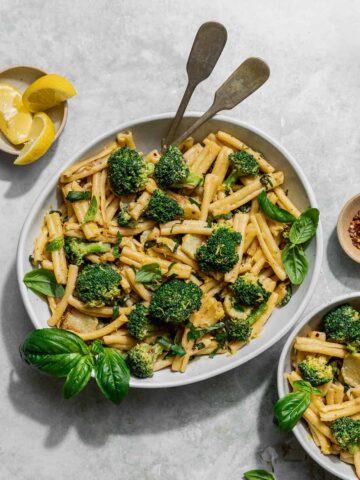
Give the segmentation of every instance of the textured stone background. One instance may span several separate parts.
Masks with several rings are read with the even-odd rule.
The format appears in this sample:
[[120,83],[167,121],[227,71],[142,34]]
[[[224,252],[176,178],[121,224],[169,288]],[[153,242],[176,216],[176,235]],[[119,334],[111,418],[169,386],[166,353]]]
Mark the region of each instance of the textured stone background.
[[358,289],[359,267],[346,258],[338,247],[335,232],[337,214],[344,201],[359,190],[360,94],[360,3],[354,0],[345,3],[334,0],[211,0],[139,0],[135,1],[75,0],[0,0],[0,67],[17,63],[33,64],[64,75],[73,81],[79,93],[71,102],[68,124],[60,140],[42,160],[30,167],[13,167],[11,157],[0,155],[1,294],[0,401],[0,477],[8,479],[44,480],[113,478],[155,480],[167,478],[178,480],[195,476],[199,480],[239,479],[246,469],[273,466],[279,480],[316,479],[333,479],[308,459],[292,435],[278,434],[272,424],[272,404],[276,400],[275,371],[283,341],[255,360],[231,372],[196,385],[171,390],[153,391],[134,390],[120,407],[105,402],[93,388],[72,402],[62,401],[60,383],[40,376],[21,363],[17,346],[32,328],[19,296],[15,270],[16,247],[21,226],[32,204],[46,180],[56,173],[66,159],[96,135],[125,120],[175,109],[185,84],[185,62],[196,30],[203,21],[216,20],[225,23],[229,34],[228,44],[213,75],[197,91],[191,104],[192,109],[201,110],[208,106],[214,90],[239,63],[251,55],[265,57],[273,71],[267,86],[231,113],[235,116],[256,125],[275,137],[294,154],[311,180],[321,207],[325,239],[325,254],[321,276],[309,308],[336,295]]

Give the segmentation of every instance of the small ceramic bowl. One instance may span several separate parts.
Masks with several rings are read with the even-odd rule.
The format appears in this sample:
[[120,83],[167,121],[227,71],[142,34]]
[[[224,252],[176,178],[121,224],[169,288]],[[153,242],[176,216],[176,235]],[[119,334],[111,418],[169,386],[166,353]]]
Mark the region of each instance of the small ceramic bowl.
[[[28,65],[16,65],[0,71],[0,83],[8,83],[19,89],[23,93],[29,85],[42,76],[46,75],[46,72],[36,67]],[[59,105],[48,110],[46,112],[54,123],[56,131],[56,135],[55,140],[59,137],[65,126],[67,120],[68,110],[67,102],[64,102]],[[15,146],[8,141],[4,135],[0,132],[0,150],[17,156],[22,148],[23,145]]]
[[360,210],[360,194],[358,194],[353,197],[346,203],[342,209],[338,218],[337,227],[337,235],[341,246],[348,256],[352,258],[356,262],[360,263],[360,248],[358,248],[353,244],[348,231],[351,222],[353,218]]
[[[323,316],[334,308],[342,304],[347,303],[357,308],[360,304],[360,292],[352,292],[335,298],[330,301],[319,306],[313,310],[300,321],[288,337],[283,349],[279,360],[277,376],[277,384],[279,397],[282,397],[290,391],[287,379],[284,374],[292,372],[292,362],[293,348],[296,336],[306,335],[310,330],[321,330]],[[311,437],[305,421],[302,420],[294,427],[293,432],[300,444],[312,459],[329,472],[338,478],[344,480],[356,480],[357,478],[353,466],[343,462],[336,455],[323,455],[321,451],[315,444]]]

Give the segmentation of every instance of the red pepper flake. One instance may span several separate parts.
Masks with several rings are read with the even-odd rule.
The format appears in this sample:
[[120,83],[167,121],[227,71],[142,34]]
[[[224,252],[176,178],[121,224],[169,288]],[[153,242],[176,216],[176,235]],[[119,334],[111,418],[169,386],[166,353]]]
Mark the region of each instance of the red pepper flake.
[[351,239],[354,246],[360,249],[360,209],[354,216],[351,222],[350,223],[348,231]]

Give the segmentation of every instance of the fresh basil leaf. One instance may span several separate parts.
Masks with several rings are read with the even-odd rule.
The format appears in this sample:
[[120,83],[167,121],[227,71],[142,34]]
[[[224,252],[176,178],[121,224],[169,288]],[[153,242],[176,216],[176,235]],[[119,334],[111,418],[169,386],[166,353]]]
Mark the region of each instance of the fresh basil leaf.
[[198,349],[196,350],[201,350],[205,348],[205,344],[202,342],[198,342],[200,343],[196,343],[194,346],[194,348]]
[[89,200],[91,197],[91,192],[87,191],[69,191],[69,192],[66,197],[66,200],[72,203],[73,202],[79,201],[82,200]]
[[61,236],[56,238],[47,244],[46,249],[46,251],[51,252],[58,250],[60,250],[64,245],[64,238]]
[[113,254],[116,258],[117,257],[119,256],[119,249],[122,239],[122,234],[119,232],[117,232],[117,239],[113,249]]
[[76,335],[68,331],[54,328],[39,329],[34,331],[28,336],[20,347],[20,354],[22,359],[32,367],[44,373],[52,374],[57,377],[66,377],[84,355],[88,355],[90,351],[84,341]]
[[265,470],[252,470],[243,474],[244,479],[247,480],[276,480],[273,474]]
[[150,263],[152,264],[147,264],[140,268],[141,269],[136,272],[135,278],[135,282],[140,283],[149,283],[160,280],[162,276],[161,270],[159,264],[157,263]]
[[95,379],[98,386],[105,398],[116,404],[120,403],[127,394],[129,387],[130,373],[125,361],[121,354],[116,350],[112,348],[105,348],[97,343],[95,348],[98,352],[95,361]]
[[63,389],[63,395],[65,399],[69,399],[78,394],[83,390],[88,383],[91,377],[91,373],[93,368],[93,361],[90,355],[79,358],[80,359],[72,369],[71,369],[66,378]]
[[187,198],[190,203],[191,204],[196,205],[200,210],[201,206],[200,202],[197,201],[191,197],[187,197]]
[[83,222],[84,224],[90,222],[94,220],[96,215],[98,206],[97,199],[94,195],[91,199],[88,209],[84,217]]
[[257,198],[261,209],[265,214],[268,217],[273,220],[284,223],[292,223],[297,219],[293,215],[270,201],[265,191],[262,191]]
[[289,237],[290,241],[294,244],[301,244],[305,243],[311,239],[315,235],[319,220],[320,211],[316,208],[309,208],[302,213],[296,220],[292,225],[289,233]]
[[117,305],[116,304],[113,308],[112,315],[112,319],[114,320],[119,317],[119,306]]
[[174,344],[169,341],[165,338],[160,336],[156,338],[156,343],[160,344],[161,345],[165,348],[180,356],[184,356],[186,352],[185,352],[184,348],[180,345],[175,343]]
[[287,274],[292,284],[296,285],[300,285],[304,280],[308,271],[309,266],[308,261],[303,250],[301,246],[288,243],[285,247],[282,253],[282,260]]
[[62,297],[64,294],[64,289],[62,285],[58,284],[55,277],[53,272],[42,268],[38,268],[26,273],[23,280],[26,286],[36,293],[40,293],[47,296],[56,297]]
[[311,394],[317,395],[324,396],[323,392],[322,392],[318,389],[312,386],[310,382],[303,380],[297,380],[299,381],[295,381],[293,385],[297,389],[295,390],[307,392]]
[[309,393],[304,391],[295,391],[297,392],[292,392],[286,395],[282,398],[277,401],[274,407],[274,421],[278,426],[281,431],[287,432],[293,429],[293,428],[300,419],[305,411],[309,406],[311,397]]

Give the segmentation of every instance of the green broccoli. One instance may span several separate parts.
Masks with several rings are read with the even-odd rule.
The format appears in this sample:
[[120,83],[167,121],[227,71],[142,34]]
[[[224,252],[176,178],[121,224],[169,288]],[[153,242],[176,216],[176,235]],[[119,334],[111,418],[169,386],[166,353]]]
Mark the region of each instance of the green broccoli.
[[239,276],[231,287],[237,302],[242,305],[251,306],[255,307],[268,300],[270,293],[266,291],[260,282],[251,274],[244,274],[246,275]]
[[175,146],[169,146],[165,151],[155,166],[154,177],[158,185],[163,188],[171,186],[181,186],[186,185],[195,187],[201,184],[203,180],[202,176],[190,171],[189,167],[188,167],[179,148]]
[[324,318],[324,328],[327,338],[336,342],[354,344],[360,343],[360,331],[359,312],[349,304],[346,304],[339,306],[327,313]]
[[101,263],[97,264],[86,265],[78,275],[76,283],[76,293],[80,300],[81,300],[89,306],[92,307],[112,306],[116,303],[120,296],[120,286],[121,276],[108,264]]
[[154,370],[154,364],[156,360],[163,350],[162,346],[158,344],[152,345],[145,343],[140,343],[131,348],[128,353],[127,358],[127,363],[132,374],[137,377],[142,378],[152,377]]
[[130,312],[127,325],[128,331],[132,336],[138,340],[144,340],[151,332],[154,328],[149,318],[148,314],[148,310],[143,304],[137,303],[134,309]]
[[197,249],[196,254],[196,259],[202,272],[227,272],[231,270],[239,260],[239,256],[237,252],[237,247],[241,241],[241,234],[228,227],[221,226],[216,228],[206,242]]
[[186,282],[183,280],[173,278],[162,284],[153,294],[150,303],[149,312],[150,316],[156,320],[168,323],[172,323],[176,325],[187,321],[193,312],[200,308],[202,292],[200,288],[192,282]]
[[244,151],[238,151],[230,154],[229,159],[232,166],[232,170],[229,176],[225,179],[224,184],[225,187],[230,188],[236,182],[239,177],[243,176],[252,175],[258,175],[260,170],[259,165],[254,157],[250,154]]
[[285,294],[281,301],[278,303],[278,307],[283,307],[287,305],[291,299],[292,295],[292,284],[289,282],[285,284],[282,284],[282,288],[286,289],[285,290]]
[[108,163],[108,176],[111,189],[115,194],[120,196],[125,194],[134,193],[144,188],[149,176],[153,173],[154,168],[153,164],[145,161],[138,152],[127,147],[122,147],[111,154]]
[[354,455],[359,448],[360,432],[360,420],[355,420],[349,417],[341,417],[331,422],[330,427],[332,433],[336,441],[341,448],[348,451]]
[[145,212],[145,216],[159,223],[165,223],[180,217],[184,217],[184,211],[173,198],[170,197],[160,190],[157,189],[153,192],[151,197],[147,208]]
[[326,357],[321,355],[318,356],[314,355],[307,355],[304,360],[299,363],[298,367],[303,378],[305,380],[311,383],[314,387],[322,385],[329,382],[333,380],[333,370],[332,366],[328,364],[328,361]]
[[81,265],[84,261],[84,257],[91,254],[96,254],[109,252],[111,248],[111,245],[107,243],[95,242],[89,243],[75,237],[66,237],[64,245],[64,249],[68,262],[75,265]]
[[249,342],[252,332],[252,326],[257,320],[266,310],[267,306],[267,302],[265,301],[256,308],[249,314],[245,320],[241,320],[234,318],[229,318],[225,320],[226,329],[229,339],[239,341]]
[[117,222],[120,227],[132,227],[134,226],[136,222],[135,221],[128,212],[128,207],[122,207],[119,212],[117,218]]

